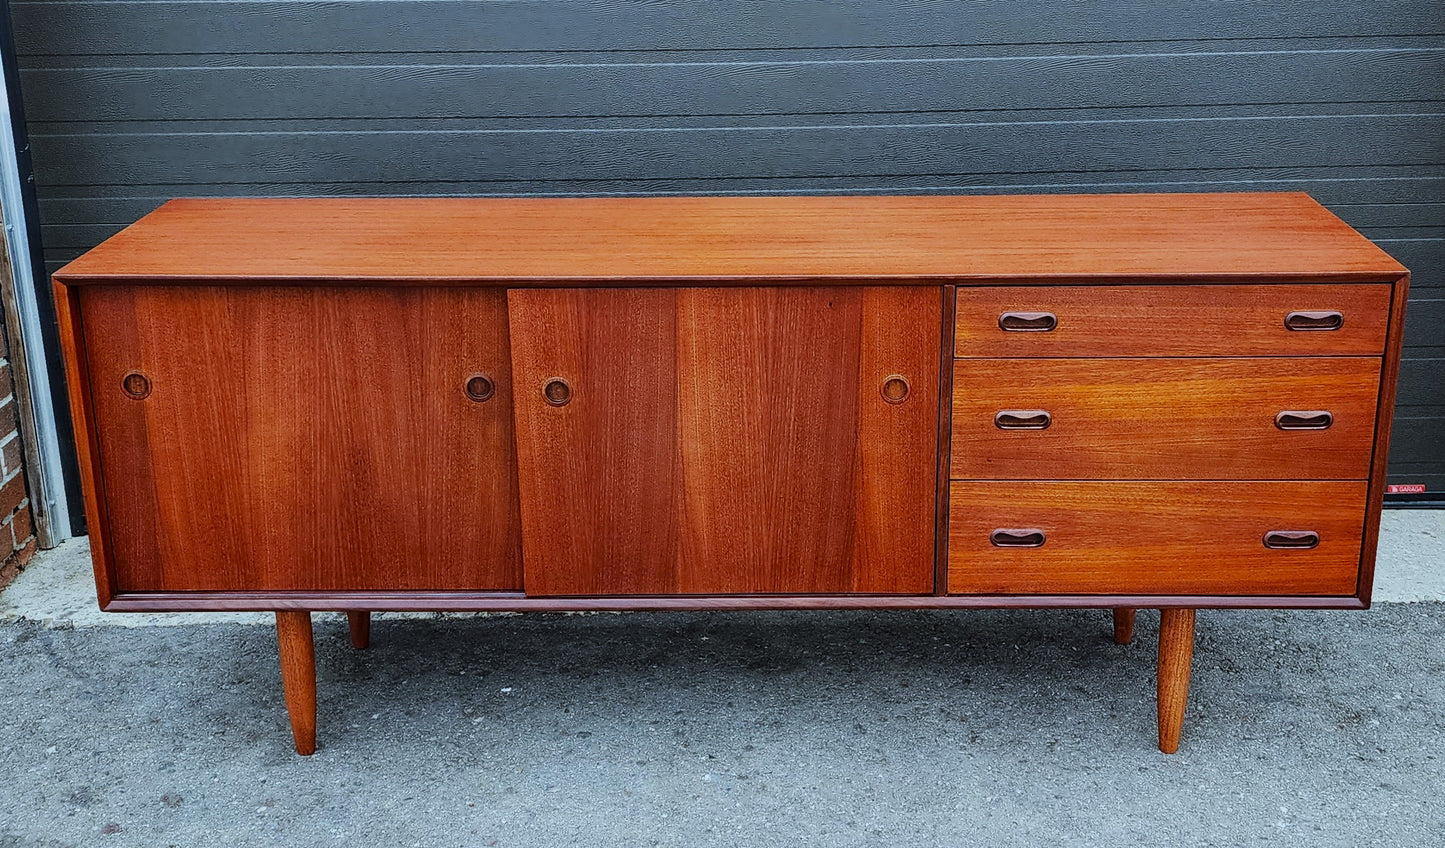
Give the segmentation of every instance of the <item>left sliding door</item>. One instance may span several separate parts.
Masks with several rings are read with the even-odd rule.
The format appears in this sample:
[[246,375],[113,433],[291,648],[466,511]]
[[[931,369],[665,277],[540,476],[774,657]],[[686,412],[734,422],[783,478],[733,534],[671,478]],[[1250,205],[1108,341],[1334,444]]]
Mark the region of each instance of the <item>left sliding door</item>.
[[117,591],[340,590],[516,590],[522,583],[505,291],[498,289],[373,287],[127,286],[85,286],[78,301],[99,462],[101,496],[107,533]]

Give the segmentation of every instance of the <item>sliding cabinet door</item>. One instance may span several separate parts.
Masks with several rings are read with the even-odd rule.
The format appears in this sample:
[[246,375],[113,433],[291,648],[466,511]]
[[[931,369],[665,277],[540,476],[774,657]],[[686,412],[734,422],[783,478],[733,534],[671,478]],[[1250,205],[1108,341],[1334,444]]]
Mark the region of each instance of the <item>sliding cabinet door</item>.
[[941,292],[927,287],[512,290],[509,295],[526,590],[531,595],[810,593],[924,593],[932,590]]

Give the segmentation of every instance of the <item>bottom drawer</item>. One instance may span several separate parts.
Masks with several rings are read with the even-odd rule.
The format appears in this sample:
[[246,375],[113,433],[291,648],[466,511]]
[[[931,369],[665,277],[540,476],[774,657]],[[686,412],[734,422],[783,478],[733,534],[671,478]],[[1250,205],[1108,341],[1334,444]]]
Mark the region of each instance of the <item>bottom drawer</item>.
[[954,482],[950,486],[948,588],[950,594],[1187,594],[1226,595],[1355,595],[1368,484],[1364,482]]

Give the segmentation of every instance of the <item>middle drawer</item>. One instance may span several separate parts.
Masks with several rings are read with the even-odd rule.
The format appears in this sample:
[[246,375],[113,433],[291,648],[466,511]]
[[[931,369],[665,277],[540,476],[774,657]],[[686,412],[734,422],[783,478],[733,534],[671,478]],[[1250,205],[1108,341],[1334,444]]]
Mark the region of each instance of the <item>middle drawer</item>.
[[1373,357],[1321,358],[1061,359],[961,359],[954,363],[951,474],[953,479],[1174,479],[1368,479],[1381,360]]

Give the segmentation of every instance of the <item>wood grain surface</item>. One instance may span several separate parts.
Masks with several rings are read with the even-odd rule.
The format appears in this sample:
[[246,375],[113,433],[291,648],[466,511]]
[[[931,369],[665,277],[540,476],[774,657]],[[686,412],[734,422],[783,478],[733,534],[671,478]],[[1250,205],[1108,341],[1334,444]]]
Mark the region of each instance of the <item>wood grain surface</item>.
[[[527,593],[533,595],[801,592],[913,593],[932,590],[935,466],[941,305],[939,288],[853,288],[666,289],[514,291],[509,294]],[[574,389],[570,403],[553,407],[542,396],[543,385],[559,376]],[[885,402],[880,387],[894,374],[905,377],[911,390],[902,404]]]
[[1113,626],[1113,639],[1117,644],[1126,645],[1131,643],[1136,619],[1136,608],[1114,608],[1112,612]]
[[1359,610],[1368,608],[1356,595],[1091,594],[932,595],[810,594],[567,596],[530,597],[518,592],[390,591],[303,592],[285,591],[142,593],[116,595],[105,609],[116,612],[192,611],[371,610],[445,612],[472,611],[507,612],[554,612],[857,609],[1110,608],[1125,606],[1140,608],[1326,609]]
[[[1368,479],[1382,360],[1376,357],[1318,357],[1312,358],[1050,359],[982,359],[954,363],[952,476],[956,479]],[[1332,412],[1333,424],[1325,430],[1282,430],[1275,426],[1275,416],[1284,410]],[[994,419],[1000,410],[1047,411],[1052,419],[1046,430],[1000,430]]]
[[63,355],[68,396],[75,437],[78,468],[82,489],[92,565],[99,607],[106,609],[117,589],[117,575],[111,549],[111,536],[103,488],[99,431],[91,398],[89,361],[80,314],[80,290],[55,283],[53,288],[59,334]]
[[1196,610],[1187,608],[1161,610],[1156,687],[1157,691],[1158,743],[1162,753],[1174,754],[1179,746],[1189,691],[1195,635]]
[[317,696],[314,640],[310,611],[276,611],[276,618],[279,661],[286,706],[292,730],[295,749],[302,756],[313,755],[316,748]]
[[[1374,444],[1370,465],[1371,490],[1366,508],[1360,574],[1357,594],[1368,605],[1373,590],[1379,532],[1385,492],[1400,370],[1404,326],[1410,289],[1411,278],[1408,274],[1394,283],[1389,322],[1390,333],[1380,381]],[[1437,452],[1441,449],[1438,443],[1433,447]]]
[[[84,289],[79,300],[104,493],[105,521],[118,591],[315,589],[518,589],[521,583],[505,294],[495,290],[125,286]],[[476,372],[495,379],[496,396],[481,404],[468,398],[464,384]],[[150,378],[150,396],[135,401],[121,391],[123,377],[134,370]]]
[[954,286],[944,286],[943,290],[942,325],[942,343],[939,350],[939,390],[940,401],[938,405],[935,508],[936,518],[934,532],[934,595],[947,595],[948,507],[952,436],[952,398],[954,333],[956,325],[954,313],[957,300]]
[[[1088,482],[955,482],[951,488],[949,589],[953,593],[1007,594],[1028,593],[1354,595],[1360,566],[1361,532],[1368,485],[1364,482],[1195,482],[1092,481]],[[993,547],[989,536],[996,528],[1037,528],[1047,535],[1044,545],[1033,548]],[[1312,530],[1321,536],[1314,549],[1268,549],[1263,546],[1264,533],[1274,530]]]
[[371,611],[348,611],[347,615],[350,640],[354,649],[363,650],[370,647]]
[[[1383,355],[1391,292],[1390,284],[1328,285],[1111,286],[958,287],[955,354],[960,357],[1071,357]],[[1285,318],[1291,311],[1340,311],[1344,324],[1336,331],[1302,331],[1286,329]],[[1057,326],[1051,331],[1006,331],[1000,327],[1000,316],[1008,312],[1048,312],[1057,318]]]
[[366,281],[376,284],[491,283],[518,286],[688,280],[718,282],[898,279],[922,281],[997,279],[1040,282],[1128,277],[1197,282],[1200,278],[1390,282],[1405,269],[1305,194],[1187,194],[835,197],[725,197],[509,199],[192,199],[171,201],[56,273],[67,284],[140,280],[253,284],[258,279],[325,282]]

